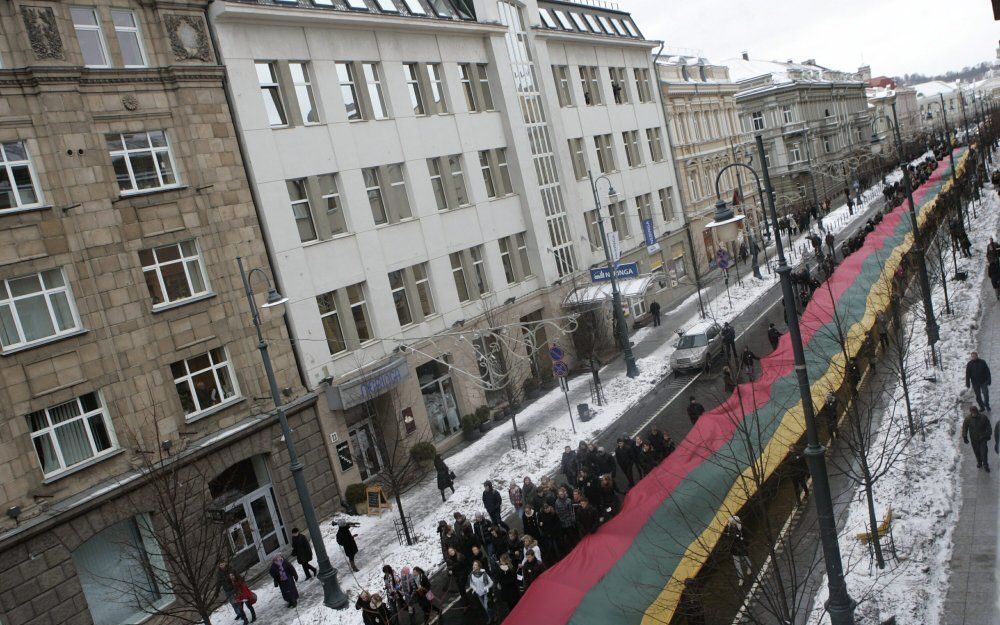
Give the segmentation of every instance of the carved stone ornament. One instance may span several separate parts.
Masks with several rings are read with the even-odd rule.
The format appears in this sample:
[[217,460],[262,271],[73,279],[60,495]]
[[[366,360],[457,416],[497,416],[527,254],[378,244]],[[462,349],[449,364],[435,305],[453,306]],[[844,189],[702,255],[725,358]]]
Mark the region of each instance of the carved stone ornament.
[[175,59],[179,61],[192,60],[211,61],[211,50],[205,24],[201,17],[184,15],[168,15],[164,16],[165,25]]
[[24,6],[20,7],[22,16],[33,52],[38,59],[51,59],[64,60],[65,56],[62,42],[54,12],[51,7]]
[[139,104],[138,100],[135,95],[128,94],[121,97],[122,104],[125,109],[129,111],[134,111],[138,108]]

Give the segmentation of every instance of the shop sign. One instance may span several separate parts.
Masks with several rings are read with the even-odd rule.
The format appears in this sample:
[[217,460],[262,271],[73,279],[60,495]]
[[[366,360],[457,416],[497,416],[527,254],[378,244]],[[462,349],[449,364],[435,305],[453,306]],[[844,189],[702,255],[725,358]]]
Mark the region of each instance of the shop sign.
[[326,392],[328,404],[332,410],[345,410],[361,404],[388,391],[396,386],[409,375],[409,369],[405,358],[397,358],[384,365],[368,372],[336,385],[332,384],[327,387]]

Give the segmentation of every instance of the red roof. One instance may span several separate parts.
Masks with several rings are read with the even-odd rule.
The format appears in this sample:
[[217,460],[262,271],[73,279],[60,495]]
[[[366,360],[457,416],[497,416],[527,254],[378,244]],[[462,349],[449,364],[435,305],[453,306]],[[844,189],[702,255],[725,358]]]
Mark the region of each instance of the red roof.
[[884,76],[880,76],[870,79],[867,86],[872,87],[885,88],[896,89],[896,84],[894,80],[888,77]]

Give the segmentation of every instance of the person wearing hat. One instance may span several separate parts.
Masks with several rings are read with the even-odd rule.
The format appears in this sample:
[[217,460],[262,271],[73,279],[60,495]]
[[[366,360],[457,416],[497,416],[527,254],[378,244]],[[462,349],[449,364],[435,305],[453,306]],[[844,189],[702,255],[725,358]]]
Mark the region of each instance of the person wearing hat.
[[780,331],[779,332],[773,322],[768,325],[767,336],[769,341],[772,346],[772,349],[777,349],[780,339],[782,335]]
[[354,536],[351,532],[347,521],[343,519],[337,520],[338,530],[336,536],[336,541],[342,548],[349,562],[351,568],[354,572],[358,572],[359,570],[355,562],[355,558],[359,550]]

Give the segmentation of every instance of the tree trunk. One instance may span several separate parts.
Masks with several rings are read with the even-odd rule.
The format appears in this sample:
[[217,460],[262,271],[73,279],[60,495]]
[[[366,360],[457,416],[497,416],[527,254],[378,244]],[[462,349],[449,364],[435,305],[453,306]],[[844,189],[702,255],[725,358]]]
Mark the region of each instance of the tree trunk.
[[885,563],[881,548],[878,532],[878,523],[873,496],[873,485],[866,465],[863,470],[865,475],[865,481],[864,486],[867,503],[871,532],[870,536],[875,555],[877,568],[881,569],[885,569]]
[[396,502],[407,546],[412,546],[414,541],[413,540],[409,526],[405,516],[401,498],[398,487],[394,489],[394,497]]

